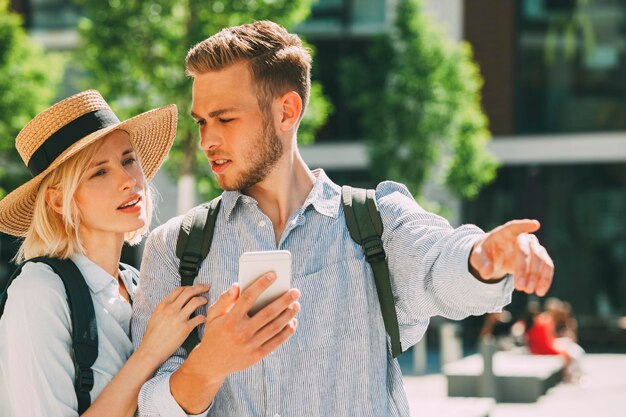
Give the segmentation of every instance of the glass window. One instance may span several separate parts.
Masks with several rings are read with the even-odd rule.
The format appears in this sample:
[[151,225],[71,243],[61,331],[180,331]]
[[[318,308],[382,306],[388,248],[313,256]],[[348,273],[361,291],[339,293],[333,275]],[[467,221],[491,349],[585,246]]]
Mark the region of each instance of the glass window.
[[29,11],[30,9],[29,24],[31,29],[75,29],[78,19],[80,15],[80,9],[72,0],[30,0]]
[[517,53],[516,117],[518,133],[557,133],[626,130],[626,3],[622,0],[524,0],[519,3],[516,41]]
[[555,280],[549,294],[570,301],[578,315],[606,317],[626,315],[626,223],[623,218],[626,211],[626,164],[610,164],[600,165],[581,165],[506,167],[500,170],[496,181],[484,189],[475,201],[464,205],[464,222],[474,223],[487,230],[513,218],[536,218],[543,224],[537,235],[551,254],[555,263]]
[[358,122],[361,116],[350,103],[354,98],[345,92],[340,83],[340,64],[344,58],[365,55],[370,42],[363,38],[350,38],[346,37],[338,39],[312,39],[308,41],[315,47],[315,56],[312,71],[312,78],[319,81],[323,85],[324,91],[332,103],[334,108],[326,123],[316,135],[316,143],[331,142],[353,142],[362,140],[364,133]]

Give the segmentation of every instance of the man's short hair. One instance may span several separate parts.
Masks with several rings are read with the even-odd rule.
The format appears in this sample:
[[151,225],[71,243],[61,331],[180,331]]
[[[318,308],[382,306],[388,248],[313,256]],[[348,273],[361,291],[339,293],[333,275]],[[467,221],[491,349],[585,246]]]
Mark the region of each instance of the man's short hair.
[[250,24],[226,28],[192,47],[188,53],[185,61],[187,75],[194,76],[212,71],[217,71],[238,62],[249,62],[255,84],[258,88],[256,95],[262,111],[267,112],[273,99],[289,91],[295,91],[301,97],[303,104],[302,115],[309,100],[310,84],[311,55],[297,35],[288,33],[286,29],[272,21],[257,21]]

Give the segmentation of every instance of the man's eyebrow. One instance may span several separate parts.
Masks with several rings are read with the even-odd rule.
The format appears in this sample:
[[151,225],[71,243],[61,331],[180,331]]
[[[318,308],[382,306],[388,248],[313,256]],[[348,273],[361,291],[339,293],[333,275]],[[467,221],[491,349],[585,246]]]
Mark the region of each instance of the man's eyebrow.
[[[237,109],[233,107],[229,108],[219,109],[211,112],[207,115],[211,118],[214,118],[219,116],[225,113],[233,111],[236,111]],[[201,120],[205,119],[201,116],[197,114],[192,110],[190,113],[192,117],[193,118],[197,120]]]
[[237,109],[235,108],[225,108],[223,109],[219,109],[209,113],[210,114],[208,114],[210,118],[214,118],[219,116],[223,114],[229,112],[234,111]]

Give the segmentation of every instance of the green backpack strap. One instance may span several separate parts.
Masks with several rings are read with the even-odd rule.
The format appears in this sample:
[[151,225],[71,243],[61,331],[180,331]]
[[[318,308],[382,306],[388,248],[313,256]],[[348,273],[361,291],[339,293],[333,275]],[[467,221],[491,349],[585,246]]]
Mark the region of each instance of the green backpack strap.
[[[192,286],[201,264],[209,253],[214,232],[215,225],[221,202],[221,195],[207,203],[187,213],[183,219],[179,232],[176,247],[176,255],[180,260],[179,269],[179,273],[181,277],[181,286]],[[188,354],[200,342],[197,330],[191,332],[183,344]]]
[[383,225],[375,201],[375,190],[368,190],[342,186],[342,202],[347,226],[353,240],[362,246],[368,262],[372,268],[380,306],[386,331],[390,335],[392,354],[394,358],[402,353],[399,328],[387,262],[382,240]]

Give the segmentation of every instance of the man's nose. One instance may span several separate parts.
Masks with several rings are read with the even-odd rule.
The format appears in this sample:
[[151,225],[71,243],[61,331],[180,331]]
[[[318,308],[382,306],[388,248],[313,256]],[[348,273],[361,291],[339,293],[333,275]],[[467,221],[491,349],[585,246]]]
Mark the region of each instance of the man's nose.
[[202,150],[206,151],[213,150],[217,148],[221,145],[222,140],[219,134],[213,130],[205,128],[201,133],[200,144]]

